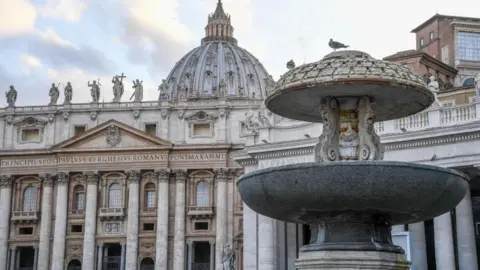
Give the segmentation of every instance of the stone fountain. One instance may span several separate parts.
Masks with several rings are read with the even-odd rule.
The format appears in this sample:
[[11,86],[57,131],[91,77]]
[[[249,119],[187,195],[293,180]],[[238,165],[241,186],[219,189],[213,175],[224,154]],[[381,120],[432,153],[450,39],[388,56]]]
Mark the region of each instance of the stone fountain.
[[382,121],[405,117],[419,112],[430,106],[435,100],[433,93],[427,88],[423,80],[407,67],[399,64],[374,59],[366,53],[358,51],[338,51],[327,55],[322,60],[291,69],[280,79],[274,90],[269,93],[265,103],[268,109],[278,115],[296,120],[323,123],[323,130],[314,152],[316,162],[290,165],[260,170],[246,174],[237,182],[238,189],[244,202],[257,213],[279,220],[317,226],[319,233],[311,243],[302,247],[296,265],[298,269],[410,269],[403,249],[392,243],[391,226],[418,222],[433,218],[454,208],[461,200],[469,187],[469,179],[463,174],[454,170],[434,166],[392,161],[383,161],[384,150],[374,128],[375,121]]

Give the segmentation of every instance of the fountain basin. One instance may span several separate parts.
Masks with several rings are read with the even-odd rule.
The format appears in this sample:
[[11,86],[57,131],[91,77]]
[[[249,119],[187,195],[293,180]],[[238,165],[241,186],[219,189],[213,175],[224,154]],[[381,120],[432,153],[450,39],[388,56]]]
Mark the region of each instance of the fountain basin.
[[469,186],[469,180],[467,176],[455,170],[428,165],[391,161],[351,161],[347,162],[315,163],[294,164],[278,167],[264,169],[243,175],[237,182],[237,186],[243,200],[251,209],[260,214],[279,220],[296,223],[310,224],[316,223],[315,219],[322,219],[321,216],[349,212],[367,213],[372,216],[388,217],[389,225],[413,223],[423,221],[440,215],[452,209],[463,199]]

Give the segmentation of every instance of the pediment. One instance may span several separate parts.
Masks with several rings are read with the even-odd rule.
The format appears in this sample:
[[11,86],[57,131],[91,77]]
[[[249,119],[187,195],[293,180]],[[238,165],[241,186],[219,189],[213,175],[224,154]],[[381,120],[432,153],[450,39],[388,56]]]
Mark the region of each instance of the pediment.
[[154,136],[152,136],[142,131],[115,120],[110,120],[90,130],[79,136],[74,137],[58,144],[52,147],[53,150],[108,150],[152,148],[169,148],[172,146],[170,142]]
[[47,121],[33,117],[26,117],[12,122],[13,125],[17,126],[32,127],[45,126],[47,123]]

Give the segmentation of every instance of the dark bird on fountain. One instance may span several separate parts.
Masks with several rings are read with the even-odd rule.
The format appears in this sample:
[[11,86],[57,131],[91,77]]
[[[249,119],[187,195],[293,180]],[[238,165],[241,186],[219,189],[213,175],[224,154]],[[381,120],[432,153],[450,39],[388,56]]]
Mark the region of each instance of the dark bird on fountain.
[[339,42],[335,41],[332,39],[330,39],[329,44],[330,47],[336,51],[338,49],[344,48],[348,48],[349,46]]

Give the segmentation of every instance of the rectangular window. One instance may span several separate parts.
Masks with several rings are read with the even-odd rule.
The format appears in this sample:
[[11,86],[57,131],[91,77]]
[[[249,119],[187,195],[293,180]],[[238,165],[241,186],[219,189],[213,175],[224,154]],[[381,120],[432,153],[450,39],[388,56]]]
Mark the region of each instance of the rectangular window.
[[148,135],[156,136],[157,132],[157,125],[153,123],[149,123],[151,124],[145,124],[144,130],[145,128],[145,133],[150,134]]
[[84,198],[85,194],[82,192],[78,192],[75,194],[74,209],[75,210],[84,210]]
[[23,227],[19,228],[19,235],[32,235],[33,233],[33,227]]
[[143,230],[146,231],[154,231],[154,223],[144,223],[143,226]]
[[194,124],[193,127],[193,135],[196,136],[204,137],[211,136],[211,124]]
[[441,55],[442,59],[441,59],[443,63],[448,64],[450,63],[449,52],[449,46],[447,45],[443,47],[442,47],[441,51]]
[[194,229],[200,231],[207,231],[209,228],[209,226],[208,222],[195,222]]
[[146,204],[146,208],[154,208],[155,206],[155,191],[146,191],[146,196],[145,200]]
[[38,129],[23,129],[21,133],[21,138],[22,142],[38,142],[40,139],[40,130]]
[[83,226],[81,225],[72,225],[71,228],[71,232],[74,233],[82,233],[83,231]]
[[78,136],[84,134],[86,131],[86,125],[75,125],[74,128],[74,136]]
[[475,61],[480,61],[480,33],[470,32],[458,32],[456,40],[456,60]]

